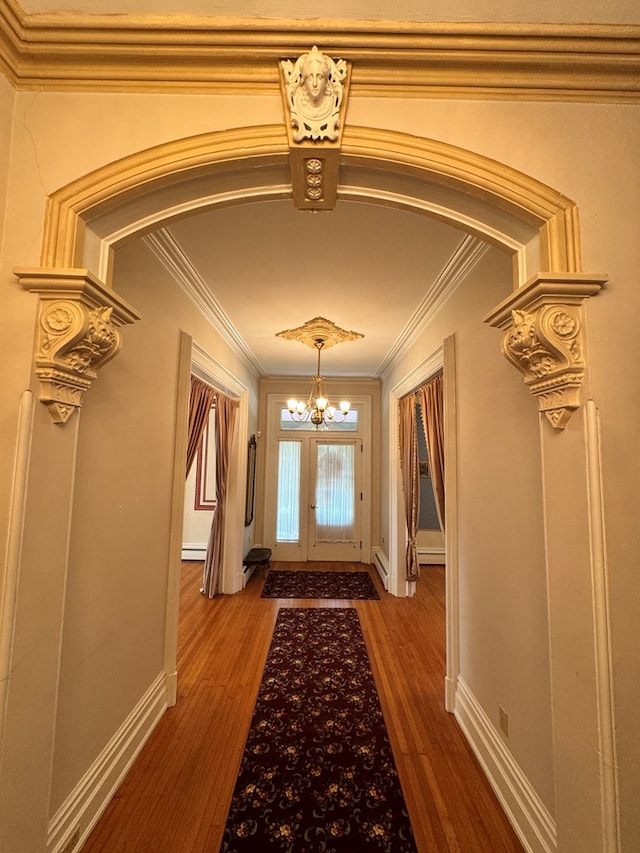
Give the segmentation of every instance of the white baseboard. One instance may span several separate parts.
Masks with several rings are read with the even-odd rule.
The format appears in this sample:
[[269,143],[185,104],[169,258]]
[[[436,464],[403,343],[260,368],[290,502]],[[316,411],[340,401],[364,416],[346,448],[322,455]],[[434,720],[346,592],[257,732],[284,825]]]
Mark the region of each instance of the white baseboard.
[[59,853],[79,850],[102,814],[167,707],[165,673],[160,673],[138,704],[51,820],[48,828],[47,853]]
[[529,853],[557,853],[557,846],[555,821],[510,753],[499,734],[464,681],[459,676],[457,683],[454,714],[520,840]]
[[384,553],[378,549],[374,549],[372,562],[384,585],[385,590],[388,590],[389,576],[389,566],[388,561]]
[[419,564],[424,565],[446,565],[446,556],[444,547],[437,548],[433,547],[418,547],[417,552]]
[[202,562],[205,560],[207,548],[207,543],[183,543],[182,546],[181,559],[184,561],[193,561]]

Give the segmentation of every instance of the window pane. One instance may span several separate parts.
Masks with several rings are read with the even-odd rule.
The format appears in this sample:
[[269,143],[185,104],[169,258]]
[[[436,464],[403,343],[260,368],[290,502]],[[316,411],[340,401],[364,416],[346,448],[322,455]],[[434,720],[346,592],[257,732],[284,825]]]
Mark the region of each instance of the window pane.
[[277,500],[276,539],[279,542],[299,542],[300,473],[301,444],[297,441],[279,441]]
[[355,446],[351,444],[318,444],[317,449],[317,463],[315,500],[316,508],[316,540],[326,542],[355,542]]

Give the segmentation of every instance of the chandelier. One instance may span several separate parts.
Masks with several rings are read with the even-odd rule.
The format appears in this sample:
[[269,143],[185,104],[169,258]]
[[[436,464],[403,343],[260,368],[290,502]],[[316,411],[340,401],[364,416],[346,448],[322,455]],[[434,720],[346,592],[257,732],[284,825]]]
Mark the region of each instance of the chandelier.
[[325,378],[321,375],[320,366],[321,352],[325,344],[325,339],[319,337],[314,339],[313,344],[317,351],[317,366],[316,375],[312,378],[310,394],[306,402],[292,398],[287,401],[287,406],[292,419],[299,422],[311,421],[317,430],[323,425],[327,426],[333,423],[340,423],[344,421],[350,409],[350,402],[346,400],[340,401],[338,407],[330,403],[325,390]]

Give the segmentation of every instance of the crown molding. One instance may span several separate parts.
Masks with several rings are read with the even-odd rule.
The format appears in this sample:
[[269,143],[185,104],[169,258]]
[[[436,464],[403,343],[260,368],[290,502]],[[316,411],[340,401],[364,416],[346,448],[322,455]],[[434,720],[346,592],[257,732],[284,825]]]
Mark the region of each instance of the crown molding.
[[279,94],[278,63],[316,44],[324,51],[353,63],[352,92],[361,96],[444,97],[633,102],[640,100],[640,25],[602,25],[446,23],[422,24],[391,22],[320,20],[311,22],[298,20],[168,16],[27,15],[14,0],[0,0],[0,67],[14,87],[21,90],[258,93]]
[[250,370],[260,377],[266,376],[264,369],[236,329],[211,290],[194,267],[178,242],[168,228],[163,228],[148,234],[143,239],[166,269],[235,353]]
[[390,369],[409,349],[419,336],[421,332],[432,320],[461,284],[465,281],[489,250],[489,244],[471,235],[466,235],[427,293],[379,367],[375,373],[375,377],[383,377]]

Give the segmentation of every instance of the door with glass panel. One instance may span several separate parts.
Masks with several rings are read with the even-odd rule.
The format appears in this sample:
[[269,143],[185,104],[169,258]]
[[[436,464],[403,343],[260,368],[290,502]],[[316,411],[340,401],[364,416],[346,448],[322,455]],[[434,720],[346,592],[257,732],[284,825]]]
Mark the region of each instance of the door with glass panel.
[[310,450],[309,502],[308,523],[308,541],[307,560],[359,561],[361,550],[359,517],[361,500],[359,479],[361,448],[361,442],[357,440],[312,439]]
[[[277,485],[276,549],[282,558],[322,561],[361,561],[361,513],[362,497],[360,481],[362,443],[360,439],[306,438],[299,440],[279,441]],[[297,554],[286,557],[294,546]]]

